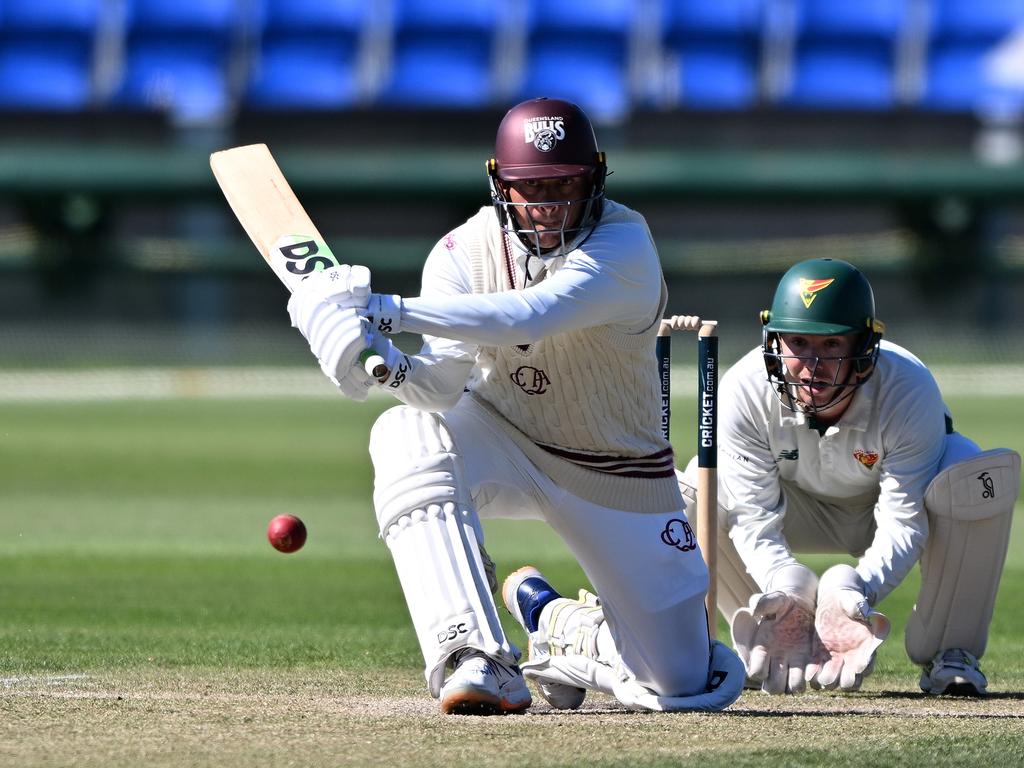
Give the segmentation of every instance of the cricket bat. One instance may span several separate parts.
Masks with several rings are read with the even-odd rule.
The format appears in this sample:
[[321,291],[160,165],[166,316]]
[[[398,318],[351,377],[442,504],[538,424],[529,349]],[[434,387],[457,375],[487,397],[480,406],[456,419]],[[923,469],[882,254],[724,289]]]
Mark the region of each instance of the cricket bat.
[[[293,291],[310,274],[340,264],[306,212],[265,144],[253,144],[218,151],[211,154],[210,162],[213,173],[232,210],[245,231],[271,268],[288,290]],[[371,349],[361,353],[360,360],[369,375],[381,380],[389,374],[384,360]]]

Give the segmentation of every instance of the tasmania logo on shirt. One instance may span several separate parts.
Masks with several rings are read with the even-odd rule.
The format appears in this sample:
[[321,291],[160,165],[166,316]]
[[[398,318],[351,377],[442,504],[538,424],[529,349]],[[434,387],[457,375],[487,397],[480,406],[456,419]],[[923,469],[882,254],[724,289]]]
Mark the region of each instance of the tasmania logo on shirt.
[[800,278],[799,282],[800,286],[800,295],[805,307],[809,309],[816,297],[818,292],[826,288],[834,282],[834,279],[814,279]]
[[524,141],[528,144],[532,143],[539,151],[546,152],[553,150],[559,141],[566,137],[563,117],[541,116],[528,119],[524,121]]
[[854,458],[867,468],[870,469],[876,464],[879,458],[879,454],[876,452],[870,452],[860,449],[856,449],[853,453]]

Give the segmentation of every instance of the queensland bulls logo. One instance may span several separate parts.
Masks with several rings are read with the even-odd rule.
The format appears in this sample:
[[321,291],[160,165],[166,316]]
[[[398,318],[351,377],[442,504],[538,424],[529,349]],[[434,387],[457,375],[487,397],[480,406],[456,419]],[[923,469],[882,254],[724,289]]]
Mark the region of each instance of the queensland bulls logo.
[[529,395],[543,394],[551,383],[549,378],[543,370],[537,369],[530,366],[522,366],[518,368],[510,376],[513,382]]
[[563,117],[557,116],[532,117],[524,122],[524,143],[533,144],[536,149],[543,152],[550,152],[556,147],[559,141],[565,138],[566,134]]
[[810,308],[818,293],[833,283],[835,279],[814,279],[800,278],[799,282],[800,286],[800,295],[805,307]]

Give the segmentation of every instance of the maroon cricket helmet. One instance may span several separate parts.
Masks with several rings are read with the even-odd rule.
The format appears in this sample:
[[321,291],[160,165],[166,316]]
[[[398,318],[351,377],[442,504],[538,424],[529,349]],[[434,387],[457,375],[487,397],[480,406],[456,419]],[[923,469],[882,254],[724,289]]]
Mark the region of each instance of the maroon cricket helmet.
[[579,176],[604,166],[604,156],[599,150],[591,122],[581,108],[570,102],[558,99],[538,98],[520,103],[507,112],[498,129],[495,144],[495,155],[488,165],[490,171],[503,181]]
[[[538,98],[520,103],[507,112],[497,131],[494,157],[487,162],[493,204],[503,230],[512,235],[529,251],[540,257],[568,252],[582,243],[597,226],[604,209],[606,166],[604,153],[599,150],[591,122],[581,108],[570,102],[558,99]],[[529,180],[576,177],[589,176],[589,188],[581,200],[545,200],[546,207],[557,206],[562,210],[562,223],[559,230],[560,244],[554,247],[541,247],[541,237],[550,235],[533,220],[529,204],[511,202],[509,195],[510,184]]]

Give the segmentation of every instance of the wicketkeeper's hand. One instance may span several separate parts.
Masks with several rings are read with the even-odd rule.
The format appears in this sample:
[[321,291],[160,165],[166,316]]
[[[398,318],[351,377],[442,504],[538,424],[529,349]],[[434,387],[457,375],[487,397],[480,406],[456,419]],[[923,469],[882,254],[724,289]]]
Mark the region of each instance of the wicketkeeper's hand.
[[302,317],[309,312],[309,307],[325,302],[345,308],[349,307],[360,308],[366,307],[370,294],[370,270],[364,266],[343,264],[313,273],[301,282],[288,301],[288,309],[292,326],[301,329]]
[[733,645],[744,663],[748,679],[762,683],[762,689],[770,694],[799,693],[805,691],[805,669],[811,658],[814,612],[804,599],[782,591],[753,594],[748,608],[741,608],[733,615],[732,626]]
[[870,608],[863,592],[861,582],[854,569],[848,565],[837,565],[826,571],[820,579],[815,620],[816,639],[812,659],[807,669],[807,678],[812,687],[830,689],[837,687],[845,692],[859,690],[864,678],[873,670],[876,650],[888,635],[891,628],[889,620],[882,614]]

